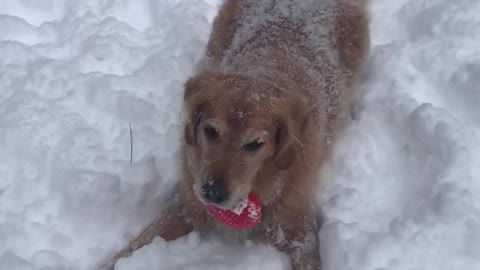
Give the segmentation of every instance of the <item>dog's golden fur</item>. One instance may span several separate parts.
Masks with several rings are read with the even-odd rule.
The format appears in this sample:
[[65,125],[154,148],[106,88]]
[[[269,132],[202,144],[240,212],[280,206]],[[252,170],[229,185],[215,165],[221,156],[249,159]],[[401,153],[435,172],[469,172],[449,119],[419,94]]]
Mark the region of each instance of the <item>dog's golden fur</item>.
[[[215,229],[231,235],[232,229],[225,228],[207,214],[199,190],[206,180],[221,174],[232,199],[221,206],[228,208],[234,201],[245,197],[252,190],[262,202],[263,216],[261,223],[254,229],[235,234],[239,237],[265,241],[290,255],[294,269],[320,269],[317,234],[317,211],[314,206],[314,193],[320,183],[319,172],[349,112],[349,108],[358,76],[367,54],[369,43],[368,25],[365,0],[226,0],[216,17],[205,57],[192,77],[185,84],[184,104],[186,113],[185,130],[183,140],[178,199],[163,210],[159,218],[136,239],[117,258],[148,243],[157,235],[169,241],[195,230]],[[257,150],[246,151],[244,146],[251,142],[261,143]]]

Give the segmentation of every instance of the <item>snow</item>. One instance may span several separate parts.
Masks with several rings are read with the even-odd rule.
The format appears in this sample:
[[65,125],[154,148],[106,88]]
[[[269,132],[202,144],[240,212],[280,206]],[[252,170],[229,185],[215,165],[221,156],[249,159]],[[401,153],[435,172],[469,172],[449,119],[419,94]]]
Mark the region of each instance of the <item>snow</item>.
[[[154,217],[171,193],[176,181],[175,166],[179,140],[182,84],[202,54],[219,0],[173,0],[165,1],[127,0],[77,1],[55,0],[2,0],[0,7],[0,179],[0,270],[56,270],[60,269],[93,270],[103,258],[122,247]],[[345,132],[323,177],[325,185],[317,194],[325,216],[325,225],[319,232],[322,256],[326,270],[480,269],[480,154],[480,49],[478,45],[480,33],[480,2],[476,0],[399,0],[393,1],[371,0],[372,48],[353,120]],[[194,232],[176,241],[165,243],[161,238],[116,263],[118,269],[288,269],[288,258],[269,246],[250,243],[232,244],[211,236],[201,236]],[[129,122],[133,127],[134,147],[133,164],[130,164],[130,143]]]
[[234,246],[224,243],[219,238],[213,238],[201,239],[198,233],[194,232],[170,244],[159,238],[155,238],[152,244],[134,253],[131,258],[119,260],[116,266],[117,270],[144,269],[156,269],[159,265],[161,269],[183,269],[187,270],[206,269],[223,269],[242,270],[248,267],[248,269],[269,269],[288,270],[288,256],[279,253],[272,247],[264,245],[256,245],[250,242],[240,246]]

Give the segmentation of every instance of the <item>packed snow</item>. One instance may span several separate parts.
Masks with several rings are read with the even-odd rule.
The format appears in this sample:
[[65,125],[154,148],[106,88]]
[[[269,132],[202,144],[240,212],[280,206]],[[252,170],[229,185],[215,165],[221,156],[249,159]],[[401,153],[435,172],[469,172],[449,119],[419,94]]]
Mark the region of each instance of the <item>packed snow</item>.
[[[181,135],[182,84],[202,54],[220,0],[93,0],[79,1],[57,0],[1,0],[0,10],[0,270],[93,270],[109,255],[121,248],[151,220],[171,194],[176,182],[175,168]],[[480,0],[371,0],[372,48],[360,89],[354,115],[322,177],[325,187],[318,191],[318,202],[325,217],[325,224],[319,232],[324,270],[451,270],[480,269],[480,15]],[[250,243],[232,244],[211,236],[204,236],[194,233],[172,242],[166,242],[159,238],[116,264],[117,270],[152,269],[289,269],[288,257],[269,246]],[[134,146],[133,164],[130,164],[130,124],[132,125]]]

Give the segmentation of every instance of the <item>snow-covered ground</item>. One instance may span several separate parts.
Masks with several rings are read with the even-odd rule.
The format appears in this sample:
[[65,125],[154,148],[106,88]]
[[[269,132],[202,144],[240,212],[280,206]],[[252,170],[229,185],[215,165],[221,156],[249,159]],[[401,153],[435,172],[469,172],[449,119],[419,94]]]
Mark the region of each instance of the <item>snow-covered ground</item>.
[[[1,0],[0,9],[0,270],[91,270],[107,255],[121,247],[155,216],[175,184],[175,164],[180,134],[179,124],[183,80],[189,75],[196,60],[201,56],[219,0],[41,0]],[[327,270],[453,270],[480,269],[480,104],[480,0],[372,0],[371,11],[372,48],[354,120],[346,131],[329,170],[324,174],[325,188],[317,193],[327,221],[319,234],[322,241],[320,250]],[[249,243],[237,246],[194,234],[169,243],[159,239],[117,263],[118,270],[153,269],[288,269],[288,258],[271,247]],[[129,123],[133,125],[134,163],[130,165],[130,146]]]

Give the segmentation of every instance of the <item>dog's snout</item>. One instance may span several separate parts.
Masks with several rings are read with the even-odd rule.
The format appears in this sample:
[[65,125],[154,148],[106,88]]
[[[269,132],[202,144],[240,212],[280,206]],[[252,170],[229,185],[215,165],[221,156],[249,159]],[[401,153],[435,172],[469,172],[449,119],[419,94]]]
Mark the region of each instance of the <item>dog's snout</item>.
[[205,184],[203,184],[202,189],[202,194],[203,198],[207,201],[215,204],[219,204],[227,200],[229,194],[226,188],[224,178],[221,178],[217,179],[207,180]]

